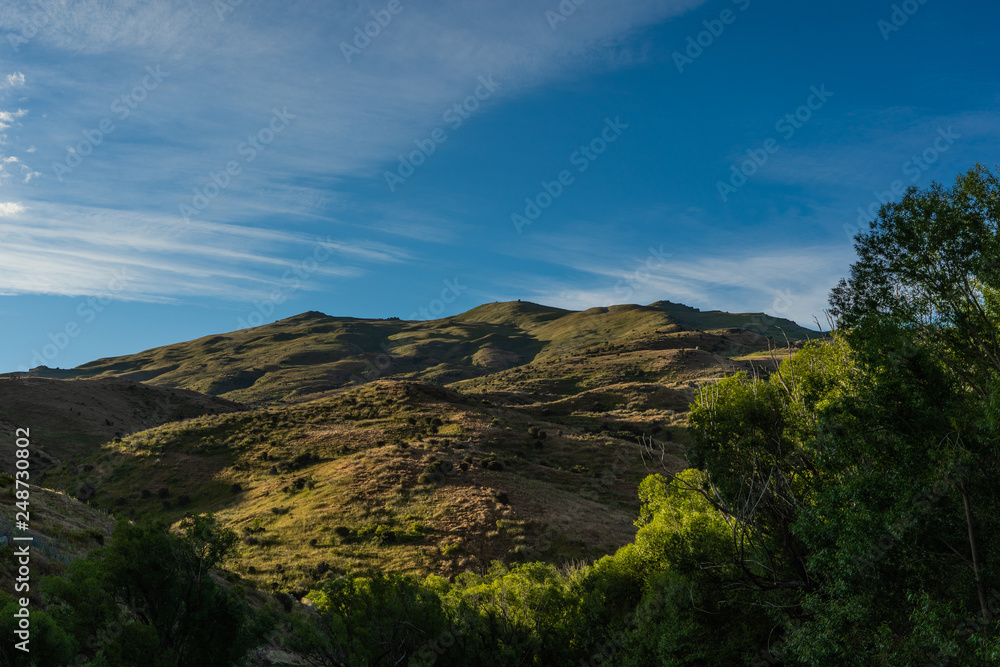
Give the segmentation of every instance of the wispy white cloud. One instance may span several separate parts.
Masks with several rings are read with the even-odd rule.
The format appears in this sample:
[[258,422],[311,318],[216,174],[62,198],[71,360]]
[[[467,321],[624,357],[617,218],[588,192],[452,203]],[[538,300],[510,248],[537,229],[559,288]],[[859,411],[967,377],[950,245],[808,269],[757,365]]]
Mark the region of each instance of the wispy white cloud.
[[533,294],[532,299],[554,306],[577,309],[626,303],[646,304],[661,300],[677,301],[697,307],[729,310],[733,312],[761,312],[790,319],[804,326],[812,326],[814,318],[823,322],[829,292],[856,257],[848,244],[800,247],[747,246],[742,254],[690,255],[682,251],[671,253],[669,248],[654,248],[623,263],[612,258],[630,255],[609,247],[603,258],[599,252],[579,256],[563,247],[550,260],[573,270],[577,274],[570,278],[523,277],[511,285],[522,294]]
[[[365,274],[367,266],[399,261],[407,256],[404,250],[382,243],[360,240],[340,240],[245,226],[195,222],[181,227],[174,218],[102,209],[70,208],[33,202],[29,215],[0,225],[0,234],[6,238],[0,249],[0,294],[55,294],[72,296],[101,294],[112,271],[124,268],[132,278],[120,298],[152,302],[197,296],[240,301],[264,298],[283,282],[298,258],[317,257],[319,266],[309,273],[317,279],[356,277]],[[22,213],[29,209],[18,203],[0,204],[0,212]]]
[[[0,112],[0,131],[17,123],[22,189],[39,199],[38,183],[45,182],[49,209],[32,211],[32,228],[8,229],[7,266],[18,266],[34,278],[15,277],[10,269],[0,274],[0,289],[72,294],[96,288],[88,262],[103,266],[124,262],[151,279],[134,283],[133,298],[163,298],[186,294],[187,276],[199,278],[190,293],[242,300],[247,293],[264,288],[303,240],[248,232],[247,221],[287,219],[294,229],[345,228],[330,209],[353,213],[343,182],[374,179],[432,129],[444,125],[443,112],[474,93],[480,76],[493,77],[500,85],[481,112],[558,79],[625,66],[644,57],[626,46],[625,37],[703,4],[707,0],[641,0],[624,4],[585,3],[554,31],[545,14],[559,4],[520,0],[472,5],[456,0],[404,4],[403,12],[349,64],[341,49],[381,6],[292,0],[278,7],[246,1],[220,20],[213,3],[178,3],[171,0],[81,0],[58,5],[31,38],[31,48],[56,52],[62,58],[28,60],[16,75],[31,83],[31,101],[17,103],[59,116],[46,122],[19,123],[26,110]],[[401,211],[387,205],[369,217],[372,232],[421,241],[454,239],[459,225],[438,215]],[[419,261],[411,253],[367,239],[344,239],[330,246],[343,276],[358,275],[368,263]],[[163,230],[177,227],[179,209],[234,159],[243,168],[176,239],[164,238]],[[13,0],[0,6],[0,32],[16,33],[51,4],[38,0]],[[243,141],[267,127],[275,107],[296,117],[252,162],[239,152]],[[83,161],[57,185],[22,160],[37,145],[45,165],[83,156]],[[127,117],[116,111],[115,102],[137,91],[149,66],[160,66],[169,74],[156,89],[144,91]],[[77,145],[106,119],[115,125],[87,155],[73,155]]]
[[7,111],[0,111],[0,130],[5,130],[11,127],[17,119],[21,118],[27,115],[28,111],[23,109],[19,109],[15,112]]
[[[5,131],[20,125],[19,120],[29,114],[28,110],[19,108],[15,111],[0,110],[0,146],[7,146],[9,137]],[[13,176],[8,166],[21,162],[16,156],[0,154],[0,185]],[[18,72],[6,76],[0,83],[0,95],[7,89],[23,86],[25,82],[25,77],[23,73]],[[24,164],[20,164],[20,171],[25,177],[25,184],[33,178],[39,175]],[[2,82],[6,80],[6,85]]]
[[[632,63],[620,40],[628,34],[703,4],[706,0],[648,0],[620,5],[586,4],[553,32],[544,13],[552,7],[532,0],[514,0],[474,6],[454,0],[426,4],[404,3],[404,11],[349,64],[340,45],[353,43],[356,27],[371,21],[369,4],[340,5],[299,0],[284,4],[280,10],[246,2],[221,21],[210,3],[180,7],[170,0],[74,2],[58,11],[34,39],[61,50],[86,53],[87,76],[77,76],[72,63],[34,73],[33,79],[73,100],[63,111],[78,117],[81,131],[95,125],[113,101],[145,74],[143,66],[160,62],[171,74],[164,85],[170,92],[152,91],[136,117],[125,119],[108,142],[113,145],[135,123],[144,122],[166,135],[163,145],[116,146],[118,167],[174,166],[180,184],[193,184],[226,163],[243,137],[266,123],[272,106],[286,107],[299,117],[270,150],[266,177],[255,166],[239,187],[252,191],[271,186],[280,174],[295,173],[330,179],[376,174],[429,129],[443,124],[442,112],[473,93],[479,76],[494,76],[500,87],[490,101],[517,95],[561,77]],[[0,10],[0,29],[16,30],[40,5],[22,1]],[[114,54],[114,60],[95,81],[92,60]],[[51,138],[57,146],[80,138],[76,129]]]
[[0,202],[0,217],[11,217],[25,211],[25,207],[19,202]]
[[169,48],[182,49],[197,38],[199,19],[207,21],[209,13],[215,14],[210,3],[205,3],[203,12],[177,11],[177,4],[161,0],[147,2],[140,0],[76,0],[72,2],[41,0],[13,0],[0,7],[0,25],[4,32],[19,36],[30,42],[37,41],[50,44],[59,49],[79,54],[88,54],[105,51],[117,43],[125,51],[141,48]]

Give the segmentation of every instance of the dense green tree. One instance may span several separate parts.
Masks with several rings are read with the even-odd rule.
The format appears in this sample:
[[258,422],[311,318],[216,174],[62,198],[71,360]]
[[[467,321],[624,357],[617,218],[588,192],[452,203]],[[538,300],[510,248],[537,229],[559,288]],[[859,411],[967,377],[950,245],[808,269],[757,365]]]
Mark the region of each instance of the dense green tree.
[[704,491],[708,482],[703,472],[690,468],[668,479],[660,475],[651,475],[641,483],[639,493],[643,503],[634,542],[595,564],[596,573],[611,563],[637,577],[642,583],[642,595],[629,612],[630,621],[619,631],[615,643],[620,647],[611,663],[636,667],[655,664],[675,667],[701,665],[722,666],[747,663],[772,626],[766,614],[746,590],[734,590],[720,582],[733,580],[736,575],[732,517],[720,512]]
[[844,395],[856,391],[858,382],[849,348],[839,340],[811,343],[766,378],[739,372],[702,391],[690,414],[696,440],[689,453],[692,465],[707,472],[701,483],[693,485],[732,527],[731,567],[717,569],[729,586],[762,592],[814,591],[820,583],[815,572],[807,566],[809,551],[794,531],[808,497],[818,482],[817,460],[823,455],[822,441],[817,438],[819,420]]
[[859,234],[856,243],[859,260],[852,266],[850,279],[842,280],[831,296],[831,309],[842,327],[850,329],[852,344],[865,351],[883,353],[887,359],[906,360],[919,346],[930,350],[963,385],[963,389],[983,398],[994,395],[1000,366],[1000,301],[1000,179],[979,164],[948,188],[935,184],[923,191],[911,186],[900,202],[884,205],[869,231]]
[[697,580],[704,565],[732,559],[731,530],[724,517],[696,489],[704,477],[696,470],[682,472],[672,482],[656,474],[643,481],[639,494],[643,504],[635,541],[592,565],[560,570],[551,564],[529,563],[507,566],[495,562],[485,574],[464,573],[451,582],[434,576],[423,579],[387,573],[334,577],[308,596],[317,613],[301,610],[294,612],[294,632],[287,645],[318,665],[422,665],[502,667],[512,665],[620,664],[625,665],[735,665],[755,654],[772,625],[763,610],[716,591],[713,579]]
[[335,577],[307,596],[318,615],[299,613],[295,619],[295,632],[288,646],[306,655],[312,664],[357,666],[410,664],[422,647],[435,639],[447,629],[447,621],[440,598],[435,592],[410,576],[373,572],[368,575]]
[[53,616],[75,636],[80,650],[96,664],[131,665],[236,665],[261,639],[261,631],[267,627],[268,617],[255,612],[210,574],[235,544],[235,536],[209,516],[198,516],[182,521],[180,536],[171,533],[163,526],[119,521],[108,546],[70,564],[64,577],[49,578],[45,584]]
[[861,664],[939,664],[945,660],[977,665],[996,646],[995,601],[990,597],[1000,583],[997,565],[1000,552],[996,410],[998,388],[1000,319],[996,298],[1000,280],[1000,180],[979,165],[947,188],[936,184],[923,191],[911,188],[899,203],[885,205],[870,230],[857,238],[859,260],[831,296],[831,305],[865,380],[863,391],[848,392],[820,426],[827,454],[820,462],[820,482],[796,532],[812,548],[811,567],[826,576],[824,590],[810,594],[803,602],[812,620],[792,633],[788,648],[806,664],[826,664],[834,655]]
[[16,667],[44,667],[68,664],[76,654],[76,644],[71,635],[42,609],[30,608],[30,637],[28,645],[29,653],[15,648],[15,643],[21,641],[13,632],[19,628],[19,619],[13,615],[19,612],[21,608],[17,600],[4,592],[0,592],[0,635],[4,638],[0,648],[0,664]]

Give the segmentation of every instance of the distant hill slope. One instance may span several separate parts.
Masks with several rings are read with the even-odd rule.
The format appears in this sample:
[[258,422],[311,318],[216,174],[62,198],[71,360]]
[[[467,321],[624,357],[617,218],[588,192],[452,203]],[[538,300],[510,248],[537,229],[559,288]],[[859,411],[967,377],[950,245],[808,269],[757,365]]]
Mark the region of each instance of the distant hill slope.
[[[149,386],[118,378],[107,378],[88,380],[58,380],[33,378],[0,378],[0,433],[6,442],[12,442],[15,428],[29,428],[32,442],[32,471],[40,473],[47,468],[78,456],[84,456],[101,443],[169,422],[205,415],[237,411],[243,407],[226,400],[181,389]],[[13,447],[2,447],[0,451],[0,471],[14,473]]]
[[68,371],[33,369],[36,376],[75,378],[116,376],[156,385],[181,388],[251,404],[297,401],[378,378],[418,379],[443,384],[480,378],[535,362],[624,344],[632,350],[701,348],[702,331],[717,336],[709,346],[720,349],[721,342],[743,334],[743,349],[725,350],[736,354],[769,347],[768,336],[783,345],[785,336],[793,342],[819,335],[789,321],[758,314],[730,314],[717,311],[705,312],[665,301],[648,306],[624,305],[574,312],[527,302],[508,302],[483,305],[457,316],[421,322],[333,317],[312,311],[263,326],[162,347],[132,355],[97,360]]
[[[648,471],[635,432],[654,432],[668,453],[665,462],[673,471],[682,468],[683,417],[656,414],[657,427],[637,413],[587,414],[590,404],[609,396],[590,396],[587,407],[563,424],[428,383],[381,380],[339,394],[306,403],[196,418],[147,430],[98,448],[85,467],[62,467],[52,474],[52,485],[74,492],[87,487],[91,504],[123,516],[158,518],[174,523],[187,513],[212,512],[243,538],[231,567],[261,587],[304,593],[330,571],[360,571],[372,566],[387,570],[452,575],[472,569],[484,570],[492,559],[512,561],[536,558],[553,562],[602,556],[633,540],[639,504],[635,488]],[[648,397],[649,406],[666,403],[683,409],[684,399]],[[565,406],[557,414],[567,417],[574,406]]]
[[574,312],[567,310],[542,305],[529,302],[515,301],[517,302],[500,302],[481,305],[466,312],[450,318],[456,321],[476,322],[497,324],[511,326],[525,330],[529,330],[542,324],[561,318]]
[[789,320],[782,318],[774,318],[761,313],[731,313],[717,310],[705,311],[669,301],[658,301],[648,307],[664,312],[675,322],[687,330],[697,330],[708,331],[735,328],[740,328],[780,340],[787,336],[790,342],[820,337],[818,332],[804,328]]
[[450,575],[486,567],[493,558],[509,562],[536,558],[556,563],[611,553],[634,537],[639,480],[662,463],[671,471],[684,467],[688,407],[699,387],[742,369],[765,373],[799,346],[784,343],[818,335],[786,321],[755,314],[706,313],[671,302],[569,311],[526,302],[489,303],[457,316],[426,322],[345,318],[310,311],[272,324],[88,363],[69,371],[34,369],[33,374],[77,379],[0,379],[0,419],[9,426],[30,424],[44,453],[64,458],[44,482],[116,515],[176,521],[187,513],[212,512],[242,536],[232,568],[263,587],[303,592],[330,573],[380,569]]

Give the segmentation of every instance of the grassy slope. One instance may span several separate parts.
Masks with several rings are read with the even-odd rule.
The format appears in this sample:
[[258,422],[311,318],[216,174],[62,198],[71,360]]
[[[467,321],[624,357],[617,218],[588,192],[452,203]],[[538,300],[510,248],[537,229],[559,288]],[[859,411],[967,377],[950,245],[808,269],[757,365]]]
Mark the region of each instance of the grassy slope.
[[[29,428],[32,442],[32,471],[39,473],[53,465],[87,456],[100,443],[161,424],[200,415],[235,411],[242,408],[226,400],[178,389],[149,386],[116,378],[68,381],[39,378],[0,379],[0,437],[11,443],[16,428]],[[13,448],[3,446],[0,450],[0,471],[13,473]]]
[[[213,511],[244,538],[232,568],[265,588],[304,591],[330,569],[346,571],[372,567],[447,575],[483,567],[491,559],[537,558],[555,562],[600,556],[631,540],[638,506],[636,485],[647,473],[637,439],[650,436],[669,453],[666,464],[673,470],[683,465],[687,407],[700,385],[740,369],[768,369],[773,341],[742,327],[755,316],[704,313],[664,301],[649,307],[626,305],[575,312],[518,302],[485,305],[458,316],[430,322],[334,318],[311,312],[265,326],[90,363],[63,375],[142,378],[151,385],[187,387],[257,404],[253,410],[175,421],[112,441],[108,434],[88,436],[77,423],[77,444],[93,452],[86,465],[63,465],[47,482],[54,487],[93,497],[92,504],[125,516],[151,515],[174,522],[188,512]],[[758,321],[762,332],[806,336],[789,322]],[[540,442],[528,432],[533,426],[548,435]],[[436,466],[445,468],[441,478],[428,477]]]
[[587,348],[631,341],[649,349],[649,340],[671,334],[717,330],[722,337],[726,329],[749,328],[781,338],[780,326],[791,340],[802,340],[812,333],[785,320],[772,320],[759,314],[700,313],[683,305],[659,302],[650,306],[625,305],[574,312],[523,302],[487,304],[457,316],[425,322],[336,318],[312,311],[268,325],[149,350],[135,355],[98,360],[68,371],[38,369],[35,374],[63,377],[119,376],[156,385],[184,388],[249,404],[260,404],[307,400],[336,389],[385,377],[426,380],[442,384],[487,376],[495,372],[582,351]]
[[[65,563],[75,558],[84,556],[110,538],[115,522],[109,514],[90,507],[62,493],[31,485],[28,503],[30,534],[35,538],[31,544],[31,596],[35,599],[42,576],[60,573]],[[15,484],[9,479],[0,479],[0,536],[7,537],[7,545],[15,545],[11,538],[16,535],[23,536],[23,532],[14,530],[16,512]],[[12,594],[18,565],[12,548],[2,548],[0,552],[0,589]]]
[[731,313],[716,310],[704,311],[668,301],[661,301],[650,305],[650,307],[664,312],[674,321],[686,329],[708,331],[735,328],[745,329],[766,336],[772,337],[783,342],[785,336],[791,341],[803,340],[820,337],[817,332],[802,327],[789,320],[771,317],[761,313]]
[[[638,507],[634,489],[645,473],[637,442],[628,433],[595,433],[554,423],[425,383],[382,381],[336,396],[298,405],[196,419],[155,428],[107,445],[93,461],[94,469],[80,475],[66,469],[52,482],[65,488],[87,483],[97,489],[93,503],[128,516],[153,515],[173,522],[188,512],[212,511],[245,538],[233,569],[262,586],[302,591],[308,588],[329,568],[347,571],[374,566],[395,570],[449,574],[484,567],[492,559],[513,560],[530,556],[556,561],[600,556],[632,540]],[[540,442],[527,434],[529,426],[541,427],[548,436]],[[436,461],[444,465],[443,477],[428,480]],[[677,455],[680,445],[665,443]]]

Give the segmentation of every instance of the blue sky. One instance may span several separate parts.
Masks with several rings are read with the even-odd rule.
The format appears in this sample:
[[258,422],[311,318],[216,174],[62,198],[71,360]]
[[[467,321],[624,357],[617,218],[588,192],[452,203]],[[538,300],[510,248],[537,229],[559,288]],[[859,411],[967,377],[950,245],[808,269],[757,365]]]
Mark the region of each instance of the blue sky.
[[994,169],[1000,141],[995,31],[1000,9],[978,1],[766,3],[755,0],[564,0],[318,2],[49,0],[4,2],[0,21],[0,372],[38,365],[64,367],[316,310],[339,316],[424,318],[451,315],[488,301],[522,299],[568,308],[673,300],[705,309],[767,312],[809,325],[822,314],[828,292],[854,261],[851,237],[863,213],[905,186],[951,181],[978,161]]

